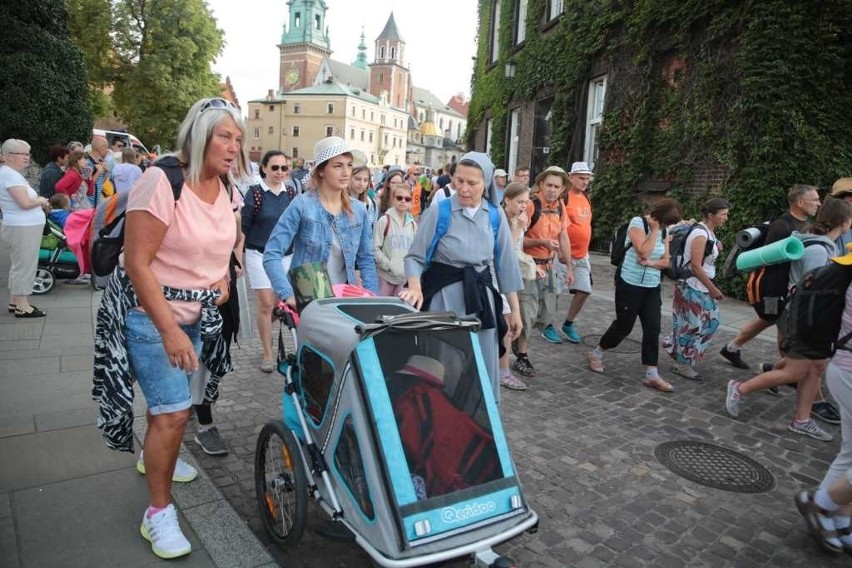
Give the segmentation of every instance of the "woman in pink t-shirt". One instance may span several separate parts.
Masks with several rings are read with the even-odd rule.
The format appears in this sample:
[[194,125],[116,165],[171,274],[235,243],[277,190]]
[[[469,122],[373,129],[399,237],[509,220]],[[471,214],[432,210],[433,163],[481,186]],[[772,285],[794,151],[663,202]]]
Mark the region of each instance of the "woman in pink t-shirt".
[[193,105],[180,128],[177,143],[177,157],[183,170],[184,182],[178,200],[164,170],[158,167],[148,168],[129,194],[125,238],[124,267],[141,306],[127,312],[124,338],[131,370],[148,403],[148,431],[137,469],[145,474],[150,496],[150,505],[143,517],[141,533],[149,540],[156,555],[167,559],[188,554],[192,548],[181,532],[170,497],[171,481],[191,481],[198,472],[177,458],[191,403],[189,380],[199,363],[202,302],[167,300],[163,287],[191,291],[219,291],[216,306],[227,301],[229,288],[226,278],[230,256],[238,235],[234,202],[220,176],[227,176],[235,163],[240,176],[248,175],[248,161],[244,146],[245,128],[236,106],[222,99],[202,99]]

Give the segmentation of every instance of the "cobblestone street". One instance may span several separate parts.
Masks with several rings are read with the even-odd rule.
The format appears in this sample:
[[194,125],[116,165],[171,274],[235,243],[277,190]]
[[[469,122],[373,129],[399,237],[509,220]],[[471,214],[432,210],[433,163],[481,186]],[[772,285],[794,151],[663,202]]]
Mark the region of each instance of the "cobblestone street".
[[[498,548],[526,567],[652,566],[657,567],[706,566],[848,566],[849,556],[831,557],[819,550],[791,501],[796,490],[816,486],[839,448],[839,427],[825,426],[836,438],[829,444],[787,432],[795,393],[782,387],[779,397],[762,392],[748,398],[739,419],[729,419],[724,408],[725,385],[730,378],[748,378],[752,372],[735,369],[718,355],[718,349],[734,335],[728,327],[718,335],[701,367],[704,382],[686,381],[670,374],[668,359],[661,353],[661,374],[675,385],[676,393],[666,395],[643,387],[637,344],[634,354],[607,354],[605,376],[587,370],[585,345],[550,345],[535,336],[530,355],[538,373],[525,392],[503,391],[503,420],[528,501],[540,517],[540,531],[534,535],[524,535]],[[259,538],[269,544],[256,511],[253,476],[254,447],[258,431],[266,420],[279,419],[282,377],[257,370],[262,355],[256,338],[232,349],[237,370],[223,380],[220,401],[215,408],[215,420],[232,453],[225,457],[206,456],[187,433],[185,441],[199,463]],[[680,478],[661,465],[654,456],[655,445],[672,440],[703,440],[744,453],[769,469],[775,478],[775,488],[763,494],[739,494],[709,488]],[[369,567],[369,559],[356,545],[328,542],[312,531],[323,520],[313,507],[305,537],[296,549],[284,552],[271,545],[269,551],[281,564],[291,567]],[[599,295],[591,297],[576,326],[586,335],[603,334],[612,317],[612,268],[597,259],[593,268]],[[758,362],[774,358],[774,342],[759,337],[744,349],[744,358],[756,368]],[[564,315],[569,297],[560,299],[559,316]],[[670,313],[670,302],[664,298],[663,315]],[[670,317],[664,317],[663,333],[670,327]],[[640,337],[638,324],[632,337]],[[468,565],[460,560],[449,566]]]

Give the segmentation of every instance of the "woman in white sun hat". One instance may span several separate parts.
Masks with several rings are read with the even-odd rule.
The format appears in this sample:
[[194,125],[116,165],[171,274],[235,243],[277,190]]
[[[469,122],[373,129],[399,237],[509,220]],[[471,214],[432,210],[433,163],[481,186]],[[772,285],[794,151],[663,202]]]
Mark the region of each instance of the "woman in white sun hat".
[[[349,195],[348,189],[352,171],[354,155],[341,137],[327,137],[317,142],[314,148],[315,165],[311,174],[309,191],[296,197],[278,221],[265,247],[263,258],[263,264],[276,295],[295,307],[295,298],[293,289],[280,262],[292,243],[294,245],[292,266],[296,267],[311,262],[325,263],[332,284],[356,283],[355,272],[357,266],[364,287],[375,293],[379,293],[372,241],[372,227],[365,205]],[[359,162],[366,161],[359,155]]]

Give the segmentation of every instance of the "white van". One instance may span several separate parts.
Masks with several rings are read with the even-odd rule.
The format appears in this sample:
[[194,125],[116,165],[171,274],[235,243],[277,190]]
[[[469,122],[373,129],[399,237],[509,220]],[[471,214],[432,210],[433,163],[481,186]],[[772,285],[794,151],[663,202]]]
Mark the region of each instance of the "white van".
[[93,136],[100,136],[106,138],[110,147],[112,147],[114,139],[124,140],[125,146],[131,145],[141,154],[146,157],[151,153],[142,143],[137,137],[125,131],[115,131],[109,130],[93,129]]

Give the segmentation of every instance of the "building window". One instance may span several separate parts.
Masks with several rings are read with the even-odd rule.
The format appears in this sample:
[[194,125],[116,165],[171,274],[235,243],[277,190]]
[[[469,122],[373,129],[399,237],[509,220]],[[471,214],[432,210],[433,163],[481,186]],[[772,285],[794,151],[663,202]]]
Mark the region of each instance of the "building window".
[[299,149],[298,147],[294,147],[292,149],[291,156],[294,160],[295,159],[299,157]]
[[383,137],[384,147],[387,147],[389,143],[388,142],[388,135],[386,134],[385,133]]
[[424,115],[423,111],[418,111],[418,120],[419,122],[423,122],[424,120]]
[[443,129],[444,121],[442,116],[439,120],[439,123],[440,131],[443,132]]
[[383,81],[384,77],[383,73],[379,73],[379,83],[382,84],[383,84]]
[[373,154],[371,154],[370,157],[371,164],[375,164],[375,155]]
[[268,134],[272,135],[273,133],[274,135],[274,127],[270,126],[269,128],[268,126]]
[[516,109],[510,111],[509,117],[508,132],[509,139],[508,142],[508,170],[511,174],[515,171],[518,161],[520,125],[520,109]]
[[374,122],[374,113],[375,112],[371,111],[370,116],[370,121],[373,122]]
[[492,146],[491,140],[493,132],[493,128],[492,119],[489,118],[486,122],[486,142],[485,153],[489,155],[491,154],[491,150]]
[[366,117],[366,109],[362,107],[362,119],[365,119]]
[[315,22],[315,29],[318,31],[322,31],[321,28],[321,17],[320,15],[316,15],[314,20]]
[[530,164],[531,168],[531,174],[535,174],[544,170],[551,164],[550,159],[550,150],[553,112],[552,112],[554,97],[549,97],[536,101],[534,109],[533,124],[533,139],[532,143]]
[[260,111],[259,109],[255,109],[254,112],[254,117],[255,119],[259,119],[260,117]]
[[256,140],[260,138],[260,128],[254,128],[253,137]]
[[492,15],[489,45],[490,49],[489,54],[489,63],[495,62],[499,56],[499,36],[500,20],[501,0],[493,0],[492,7]]
[[295,137],[299,137],[300,133],[300,128],[298,125],[294,125],[293,127],[292,125],[292,136]]
[[584,159],[592,170],[598,158],[600,132],[602,127],[605,97],[606,91],[606,75],[590,81],[587,111],[586,128],[586,141],[584,151]]
[[294,114],[300,114],[301,108],[301,107],[300,103],[295,103],[294,106]]
[[327,113],[330,114],[334,114],[334,104],[332,103],[327,103]]
[[383,125],[387,124],[386,123],[386,115],[382,114],[380,116],[380,123]]
[[548,0],[547,13],[548,20],[552,20],[556,18],[562,14],[564,10],[564,0]]
[[363,141],[365,140],[365,131],[366,130],[362,129],[360,131],[360,140]]
[[373,131],[369,131],[369,142],[372,143],[374,138],[373,137]]
[[269,111],[274,113],[275,109],[274,105],[270,105],[269,107]]
[[395,59],[396,55],[396,48],[394,47],[390,47],[390,57],[391,59]]
[[326,126],[325,129],[326,134],[324,135],[327,137],[334,136],[334,127],[332,126]]
[[301,17],[300,12],[296,12],[294,16],[294,27],[298,28],[299,26],[300,28]]
[[[379,49],[380,56],[379,54],[380,59],[384,59],[385,57],[385,47],[383,46],[382,45]],[[381,83],[381,78],[380,81]]]
[[528,0],[517,0],[516,15],[515,42],[516,44],[520,44],[525,40],[526,34],[526,18],[527,14]]
[[355,139],[355,130],[356,129],[352,128],[350,130],[350,139],[353,140]]

